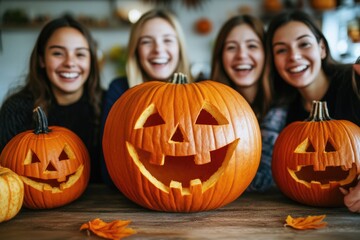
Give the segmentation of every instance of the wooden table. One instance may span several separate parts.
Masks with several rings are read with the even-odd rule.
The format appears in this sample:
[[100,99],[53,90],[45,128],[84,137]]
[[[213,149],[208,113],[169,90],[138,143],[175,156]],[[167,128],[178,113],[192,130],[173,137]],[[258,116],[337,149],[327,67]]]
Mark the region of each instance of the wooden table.
[[[76,201],[63,207],[49,210],[36,210],[22,209],[16,217],[7,222],[0,223],[0,240],[11,239],[34,239],[38,240],[53,239],[65,240],[86,239],[103,239],[93,235],[87,236],[86,231],[78,231],[81,224],[96,218],[100,218],[105,221],[120,220],[133,220],[129,226],[136,230],[137,234],[124,239],[177,239],[255,239],[273,240],[290,239],[304,239],[325,240],[339,239],[343,240],[352,239],[360,240],[360,214],[351,213],[345,208],[317,208],[301,205],[290,200],[275,189],[266,194],[254,193],[245,193],[232,203],[217,210],[195,213],[171,213],[157,212],[145,209],[133,203],[122,195],[118,190],[110,188],[104,185],[89,185],[85,193]],[[301,231],[283,226],[287,215],[298,217],[326,214],[325,220],[329,225],[323,229]]]

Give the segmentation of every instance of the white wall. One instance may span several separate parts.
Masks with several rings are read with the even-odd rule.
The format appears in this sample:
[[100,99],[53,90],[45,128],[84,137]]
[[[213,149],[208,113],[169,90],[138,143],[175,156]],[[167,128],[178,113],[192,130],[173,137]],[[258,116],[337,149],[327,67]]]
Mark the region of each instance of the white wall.
[[[232,15],[238,12],[239,8],[246,5],[251,7],[255,16],[259,11],[261,1],[245,0],[205,0],[201,8],[196,9],[187,9],[180,1],[176,1],[172,8],[177,14],[185,32],[190,58],[192,64],[199,63],[209,64],[210,60],[212,44],[217,33],[222,24]],[[32,16],[39,14],[48,14],[55,17],[65,12],[71,12],[75,14],[90,14],[95,17],[99,18],[110,17],[114,8],[121,7],[127,9],[135,7],[145,10],[151,8],[153,5],[146,5],[140,0],[117,0],[113,6],[111,0],[79,0],[75,1],[65,0],[60,1],[48,0],[2,0],[0,3],[0,16],[2,16],[5,10],[11,8],[23,8]],[[35,29],[7,30],[3,29],[0,33],[2,50],[0,52],[0,103],[2,102],[8,89],[23,81],[27,71],[30,54],[35,42],[40,29]],[[126,45],[130,27],[125,25],[124,27],[107,29],[90,29],[98,43],[100,48],[104,53],[108,52],[111,47],[117,44]],[[212,20],[214,29],[210,34],[205,36],[196,34],[193,29],[193,22],[204,15]],[[106,62],[102,74],[102,85],[106,88],[111,80],[116,76],[115,68],[112,63]]]

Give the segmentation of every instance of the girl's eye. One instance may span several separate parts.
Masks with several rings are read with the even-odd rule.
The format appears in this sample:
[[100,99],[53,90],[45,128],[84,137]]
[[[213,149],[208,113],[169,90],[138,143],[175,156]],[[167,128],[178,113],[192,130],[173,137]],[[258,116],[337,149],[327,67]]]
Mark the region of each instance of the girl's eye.
[[259,46],[255,44],[252,44],[248,45],[248,48],[251,49],[258,49],[259,47]]
[[53,56],[62,56],[63,54],[63,52],[59,51],[52,51],[51,54]]
[[78,52],[76,55],[79,57],[86,57],[90,54],[87,52]]
[[226,44],[224,49],[228,51],[235,50],[237,49],[235,45],[231,44],[227,45]]
[[177,42],[177,38],[174,36],[168,36],[164,38],[164,42],[167,43],[173,43]]
[[279,49],[275,49],[274,52],[275,54],[279,54],[286,53],[286,49],[284,48],[277,48]]
[[152,40],[147,38],[142,38],[141,40],[140,38],[139,44],[142,45],[151,44],[152,42]]
[[302,48],[306,48],[311,46],[312,45],[308,42],[303,42],[298,45]]
[[164,39],[164,42],[167,43],[173,43],[175,41],[172,39]]

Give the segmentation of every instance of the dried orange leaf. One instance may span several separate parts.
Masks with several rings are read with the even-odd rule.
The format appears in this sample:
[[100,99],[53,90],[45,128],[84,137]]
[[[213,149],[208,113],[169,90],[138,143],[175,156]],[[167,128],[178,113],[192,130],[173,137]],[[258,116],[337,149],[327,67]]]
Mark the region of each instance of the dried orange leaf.
[[109,223],[105,222],[98,218],[97,218],[81,225],[80,230],[84,230],[85,229],[89,230],[98,236],[101,237],[108,239],[118,240],[126,237],[136,233],[136,231],[131,228],[127,228],[127,226],[132,222],[128,220],[115,220]]
[[292,227],[296,229],[302,230],[311,229],[317,229],[325,227],[327,224],[328,223],[324,222],[323,221],[326,216],[327,215],[310,216],[304,217],[294,218],[289,215],[288,215],[286,219],[286,224],[285,222],[284,226],[288,226]]

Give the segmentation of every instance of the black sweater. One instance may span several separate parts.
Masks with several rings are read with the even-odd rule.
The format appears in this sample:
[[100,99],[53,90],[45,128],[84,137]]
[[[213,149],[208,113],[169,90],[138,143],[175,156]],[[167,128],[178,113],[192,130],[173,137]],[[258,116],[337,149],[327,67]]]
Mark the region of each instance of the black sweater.
[[[51,106],[47,115],[49,126],[61,126],[69,129],[78,135],[82,140],[88,149],[91,159],[91,169],[90,182],[101,182],[100,164],[99,159],[101,152],[101,146],[99,124],[95,124],[94,119],[94,115],[87,96],[83,95],[79,101],[69,105],[61,106],[56,103]],[[35,125],[33,118],[34,99],[30,95],[22,94],[15,94],[6,100],[3,104],[0,110],[0,151],[2,151],[5,146],[15,135],[24,131],[34,129]]]

